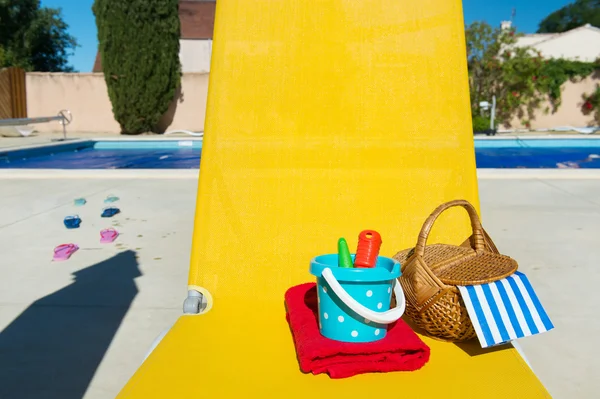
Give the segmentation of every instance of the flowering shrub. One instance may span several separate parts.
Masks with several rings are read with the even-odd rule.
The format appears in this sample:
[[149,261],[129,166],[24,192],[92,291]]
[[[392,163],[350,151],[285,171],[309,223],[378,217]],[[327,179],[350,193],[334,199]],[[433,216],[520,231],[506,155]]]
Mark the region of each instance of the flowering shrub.
[[584,115],[589,115],[593,114],[596,122],[600,124],[600,85],[597,85],[595,92],[591,94],[584,94],[583,97],[582,111]]
[[569,80],[575,81],[589,76],[595,71],[600,69],[600,62],[590,63],[557,59],[544,59],[541,53],[529,47],[515,47],[517,40],[520,35],[513,29],[508,30],[496,29],[483,22],[475,22],[466,28],[467,49],[472,115],[480,114],[479,104],[483,101],[490,101],[495,94],[497,103],[496,114],[498,123],[507,126],[514,117],[518,117],[526,127],[530,127],[536,110],[548,100],[551,106],[546,108],[545,112],[556,111],[561,103],[561,86]]

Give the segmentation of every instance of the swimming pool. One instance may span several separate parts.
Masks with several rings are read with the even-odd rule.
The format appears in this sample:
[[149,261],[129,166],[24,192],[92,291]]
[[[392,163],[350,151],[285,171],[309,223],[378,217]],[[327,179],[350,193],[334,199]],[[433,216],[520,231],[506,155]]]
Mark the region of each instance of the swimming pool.
[[518,168],[529,169],[595,169],[600,168],[600,136],[596,138],[566,138],[562,139],[544,138],[531,138],[527,139],[515,138],[485,139],[475,140],[475,146],[477,169],[514,169]]
[[138,141],[128,140],[118,141],[87,141],[52,145],[20,150],[0,152],[0,169],[12,168],[17,169],[198,169],[201,156],[202,140],[142,140]]
[[[0,151],[0,169],[199,169],[203,140],[91,140],[70,142],[16,150],[8,150]],[[478,169],[518,169],[569,168],[600,169],[600,137],[596,138],[497,138],[475,139],[475,152]]]

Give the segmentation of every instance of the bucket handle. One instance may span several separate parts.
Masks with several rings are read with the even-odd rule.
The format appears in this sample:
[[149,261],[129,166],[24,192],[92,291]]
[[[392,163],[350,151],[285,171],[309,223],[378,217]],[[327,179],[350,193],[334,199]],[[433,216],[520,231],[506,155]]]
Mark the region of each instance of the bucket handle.
[[353,311],[359,315],[375,323],[382,324],[390,324],[400,319],[404,313],[406,305],[405,297],[401,285],[397,279],[394,279],[394,291],[398,305],[396,307],[384,312],[377,312],[369,309],[364,306],[351,297],[338,282],[330,268],[325,268],[322,272],[322,276],[327,282],[334,292],[342,301],[346,305]]

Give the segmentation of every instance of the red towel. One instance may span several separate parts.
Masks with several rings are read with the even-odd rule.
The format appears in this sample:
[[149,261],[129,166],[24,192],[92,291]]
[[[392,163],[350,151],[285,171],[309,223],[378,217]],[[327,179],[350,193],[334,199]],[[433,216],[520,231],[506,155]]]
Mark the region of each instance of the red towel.
[[335,341],[322,336],[318,328],[318,311],[316,287],[316,283],[307,283],[289,289],[284,296],[287,308],[287,319],[292,332],[301,369],[303,372],[316,374],[327,373],[332,379],[344,378],[359,374],[373,372],[412,371],[420,369],[429,360],[430,349],[411,329],[402,319],[391,325],[385,338],[376,342],[364,343],[348,343]]

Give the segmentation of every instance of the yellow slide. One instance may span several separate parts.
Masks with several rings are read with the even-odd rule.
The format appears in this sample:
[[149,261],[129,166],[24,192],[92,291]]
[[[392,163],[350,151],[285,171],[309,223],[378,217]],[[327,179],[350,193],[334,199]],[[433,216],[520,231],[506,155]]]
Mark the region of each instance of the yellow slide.
[[[415,244],[421,225],[432,210],[445,201],[462,198],[479,206],[469,101],[463,17],[461,0],[229,0],[217,2],[212,65],[189,283],[210,300],[207,313],[182,316],[121,392],[118,398],[365,398],[379,395],[430,398],[544,398],[550,396],[514,349],[477,351],[477,343],[461,346],[423,338],[431,349],[431,361],[419,371],[361,375],[341,380],[301,373],[285,315],[284,292],[293,285],[314,280],[308,271],[311,257],[337,251],[337,238],[346,236],[352,248],[361,229],[376,229],[383,238],[382,255],[389,256]],[[445,214],[437,225],[430,241],[460,244],[470,233],[468,218],[458,210]]]

